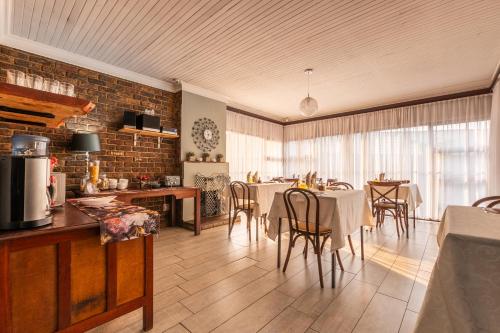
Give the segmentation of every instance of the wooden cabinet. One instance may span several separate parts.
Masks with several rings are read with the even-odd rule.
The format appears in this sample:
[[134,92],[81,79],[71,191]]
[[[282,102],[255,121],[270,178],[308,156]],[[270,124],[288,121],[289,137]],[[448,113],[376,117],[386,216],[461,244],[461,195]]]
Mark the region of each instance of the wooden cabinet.
[[153,240],[152,236],[101,246],[99,239],[99,225],[95,222],[94,227],[69,230],[62,228],[56,232],[47,234],[39,234],[35,231],[28,231],[30,236],[3,239],[0,232],[0,332],[80,332],[90,329],[133,310],[143,307],[144,321],[144,330],[152,329],[153,299],[153,255]]

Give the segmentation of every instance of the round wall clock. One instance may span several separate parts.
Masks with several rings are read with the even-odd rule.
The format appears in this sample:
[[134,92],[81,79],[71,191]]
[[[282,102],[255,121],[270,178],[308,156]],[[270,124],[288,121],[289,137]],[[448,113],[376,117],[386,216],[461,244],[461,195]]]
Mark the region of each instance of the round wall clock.
[[197,148],[204,152],[209,152],[213,150],[217,147],[220,138],[219,131],[215,122],[208,118],[200,118],[194,122],[192,129],[192,137],[195,144]]

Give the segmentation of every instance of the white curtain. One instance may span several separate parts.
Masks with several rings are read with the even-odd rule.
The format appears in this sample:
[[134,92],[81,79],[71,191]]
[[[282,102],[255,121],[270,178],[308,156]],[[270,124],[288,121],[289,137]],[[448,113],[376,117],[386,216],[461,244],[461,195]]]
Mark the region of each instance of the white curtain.
[[255,118],[229,111],[227,112],[226,143],[226,154],[230,172],[231,180],[246,180],[246,174],[251,171],[254,174],[257,170],[262,180],[266,180],[283,175],[283,126]]
[[491,121],[490,145],[490,149],[489,180],[489,195],[500,195],[500,79],[494,87],[492,102]]
[[469,205],[478,198],[484,196],[487,190],[489,125],[491,110],[491,95],[480,95],[471,97],[342,117],[287,126],[284,133],[284,172],[286,176],[303,175],[310,171],[317,171],[320,178],[335,178],[352,183],[357,188],[361,188],[366,181],[374,178],[381,172],[385,172],[387,177],[394,179],[408,179],[419,185],[424,202],[417,212],[420,217],[439,219],[446,205],[459,204]]

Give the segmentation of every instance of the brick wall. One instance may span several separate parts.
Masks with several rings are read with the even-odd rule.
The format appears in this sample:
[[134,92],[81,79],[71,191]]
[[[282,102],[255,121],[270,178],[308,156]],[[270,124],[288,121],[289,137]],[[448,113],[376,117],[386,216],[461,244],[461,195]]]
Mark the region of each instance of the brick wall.
[[[23,133],[46,136],[51,139],[51,154],[59,158],[62,171],[67,174],[67,188],[78,187],[80,177],[85,171],[84,155],[76,155],[68,149],[72,134],[76,130],[86,130],[99,132],[102,152],[92,153],[92,157],[101,160],[101,171],[111,178],[127,178],[134,183],[140,174],[155,177],[167,174],[180,174],[180,164],[179,160],[180,144],[177,140],[162,140],[161,149],[157,149],[157,138],[138,137],[137,147],[133,147],[133,135],[116,132],[121,126],[123,111],[130,110],[141,111],[147,108],[152,109],[161,116],[161,122],[164,127],[180,128],[180,112],[181,94],[168,92],[48,58],[0,45],[0,80],[5,81],[5,69],[12,68],[74,84],[77,97],[90,100],[96,104],[96,108],[87,116],[69,120],[63,128],[53,129],[0,122],[0,153],[10,153],[10,142],[12,134]],[[163,200],[150,200],[158,206]]]

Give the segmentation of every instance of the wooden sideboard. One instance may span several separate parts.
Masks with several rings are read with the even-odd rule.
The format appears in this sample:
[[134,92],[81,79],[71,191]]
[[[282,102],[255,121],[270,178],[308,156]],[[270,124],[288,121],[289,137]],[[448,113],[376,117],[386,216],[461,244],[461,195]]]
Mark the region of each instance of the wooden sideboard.
[[54,214],[54,221],[52,225],[28,230],[0,231],[0,332],[10,333],[23,332],[83,332],[139,308],[143,307],[143,329],[150,330],[153,326],[153,236],[149,236],[101,246],[99,235],[99,223],[70,205],[66,204]]
[[134,199],[157,197],[170,197],[170,220],[173,225],[182,225],[182,199],[190,198],[194,198],[194,231],[195,235],[199,235],[201,231],[201,190],[196,187],[162,187],[155,189],[141,189],[102,191],[96,194],[87,195],[79,192],[75,193],[79,196],[102,196],[113,195],[118,198],[115,199],[131,205]]

